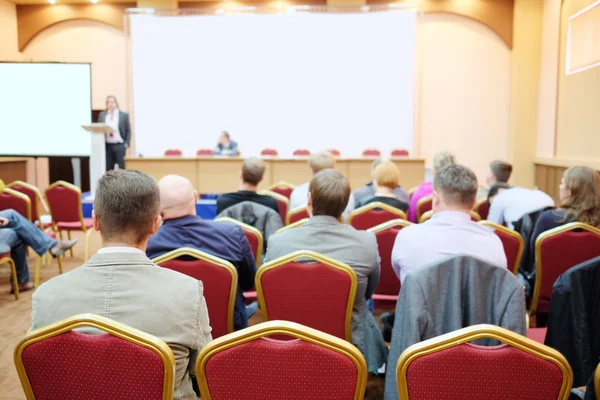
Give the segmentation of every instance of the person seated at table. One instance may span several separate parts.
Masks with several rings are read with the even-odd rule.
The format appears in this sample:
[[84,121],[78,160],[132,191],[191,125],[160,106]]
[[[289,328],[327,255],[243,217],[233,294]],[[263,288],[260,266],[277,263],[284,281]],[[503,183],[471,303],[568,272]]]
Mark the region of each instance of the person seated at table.
[[408,202],[403,201],[397,198],[394,192],[399,186],[400,173],[396,165],[390,161],[385,161],[378,165],[373,172],[373,179],[374,195],[364,199],[359,202],[359,207],[366,205],[373,202],[381,202],[406,212],[409,206]]
[[262,159],[255,157],[250,157],[244,161],[242,168],[240,189],[236,192],[228,193],[220,195],[217,199],[217,217],[229,217],[237,220],[259,229],[263,235],[265,246],[266,248],[269,237],[284,225],[279,212],[279,207],[276,199],[267,195],[261,195],[257,193],[257,186],[262,181],[265,170],[265,164]]
[[[371,169],[372,181],[368,183],[363,187],[355,191],[353,195],[355,202],[355,208],[358,208],[362,201],[371,197],[375,195],[374,180],[373,174],[375,169],[378,165],[382,163],[382,159],[377,159],[372,162]],[[392,192],[398,200],[408,204],[410,201],[410,197],[407,191],[402,188],[401,186],[397,186]]]
[[[328,151],[323,151],[312,154],[309,158],[308,163],[313,176],[319,172],[326,169],[334,169],[335,165],[335,157]],[[293,190],[290,199],[290,210],[292,210],[307,205],[307,201],[309,189],[309,182],[307,182],[298,186]],[[342,215],[346,221],[349,215],[355,208],[355,200],[352,194],[350,194],[349,201],[346,206]]]
[[[235,304],[234,319],[234,330],[245,329],[248,325],[248,317],[246,313],[245,300],[242,292],[253,288],[256,269],[255,260],[244,232],[238,225],[232,223],[204,220],[196,214],[196,203],[198,199],[198,193],[194,190],[190,181],[183,177],[175,175],[167,175],[158,182],[160,193],[160,212],[163,222],[157,233],[150,237],[146,251],[147,256],[152,259],[173,250],[184,247],[190,247],[210,254],[230,262],[236,267],[238,274],[238,284]],[[257,304],[253,303],[251,311],[255,311]]]
[[510,230],[514,229],[514,223],[529,214],[555,206],[555,202],[548,194],[536,189],[529,189],[521,187],[512,187],[505,183],[500,183],[491,187],[488,196],[488,201],[490,204],[490,208],[487,220],[501,225],[505,224]]
[[[408,214],[408,220],[411,222],[417,223],[417,206],[420,199],[430,195],[433,193],[432,181],[423,181],[417,188],[410,198],[410,202]],[[456,160],[454,155],[447,151],[443,151],[436,154],[433,159],[433,177],[439,171],[446,166],[456,164]]]
[[489,172],[486,178],[486,185],[478,189],[477,198],[477,202],[488,198],[490,187],[496,184],[507,183],[510,178],[512,171],[512,165],[507,162],[499,160],[494,160],[489,165]]
[[[82,266],[71,271],[55,277],[41,285],[33,295],[31,330],[38,329],[77,314],[86,313],[98,314],[155,336],[168,344],[175,358],[174,400],[197,400],[190,375],[194,375],[194,366],[199,350],[212,340],[207,308],[203,293],[203,283],[189,276],[153,264],[145,253],[149,237],[156,233],[161,223],[159,190],[156,181],[148,175],[134,170],[108,171],[98,182],[94,200],[93,224],[95,230],[99,231],[102,238],[102,248]],[[143,363],[138,372],[142,373]]]
[[[48,253],[55,258],[61,255],[67,250],[71,249],[77,242],[77,239],[66,241],[54,239],[48,236],[34,224],[13,209],[9,209],[0,211],[0,244],[3,244],[10,248],[11,257],[14,261],[20,293],[34,288],[34,284],[30,280],[26,251],[28,245],[40,256]],[[11,294],[15,290],[11,284]]]
[[375,236],[372,232],[355,230],[352,226],[340,223],[339,219],[347,205],[350,195],[350,185],[342,174],[332,169],[326,169],[316,173],[310,182],[307,206],[310,218],[305,225],[278,233],[272,237],[265,258],[267,262],[299,250],[307,250],[314,251],[348,265],[355,271],[358,282],[352,318],[352,342],[366,357],[369,372],[375,372],[386,362],[387,351],[381,334],[367,305],[367,299],[371,298],[377,285],[380,274],[378,247]]
[[213,155],[228,156],[239,156],[240,152],[239,151],[237,142],[231,140],[230,135],[227,131],[222,131],[219,137],[219,140],[217,145],[213,151]]

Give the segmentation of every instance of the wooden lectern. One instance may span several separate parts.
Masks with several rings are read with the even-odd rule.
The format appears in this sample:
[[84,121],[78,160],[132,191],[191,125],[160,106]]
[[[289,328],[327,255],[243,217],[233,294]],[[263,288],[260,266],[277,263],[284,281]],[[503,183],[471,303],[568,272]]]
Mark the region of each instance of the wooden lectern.
[[91,195],[94,196],[98,181],[106,171],[105,139],[105,134],[112,132],[112,128],[103,123],[93,123],[89,125],[82,125],[83,129],[91,134],[91,141],[90,170],[90,185]]

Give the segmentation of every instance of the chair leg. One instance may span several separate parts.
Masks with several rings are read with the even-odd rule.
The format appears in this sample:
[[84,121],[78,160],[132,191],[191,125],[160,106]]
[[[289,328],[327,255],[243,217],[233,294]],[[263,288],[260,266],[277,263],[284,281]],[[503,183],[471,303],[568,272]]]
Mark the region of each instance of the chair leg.
[[[67,231],[67,234],[68,240],[71,240],[71,231]],[[69,250],[70,252],[71,259],[73,256],[73,248],[72,248]]]
[[40,256],[38,256],[36,262],[35,279],[34,284],[36,288],[39,286],[40,282],[40,278],[42,261],[42,257]]
[[89,258],[89,257],[90,237],[93,232],[93,229],[88,229],[85,234],[86,235],[85,244],[85,255],[84,262],[87,262]]
[[60,257],[57,257],[57,259],[59,270],[59,274],[62,274],[63,273],[62,256],[58,256]]
[[0,263],[8,263],[11,269],[13,286],[15,298],[17,300],[19,300],[20,296],[19,295],[19,285],[17,277],[16,268],[14,261],[9,258],[5,260],[7,261],[0,261]]

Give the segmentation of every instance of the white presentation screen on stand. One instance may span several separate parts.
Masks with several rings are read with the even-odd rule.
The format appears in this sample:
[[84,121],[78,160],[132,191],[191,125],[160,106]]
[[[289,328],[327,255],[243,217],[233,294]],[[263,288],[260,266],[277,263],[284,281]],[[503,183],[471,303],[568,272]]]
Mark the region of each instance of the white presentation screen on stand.
[[173,16],[130,15],[134,112],[136,139],[136,153],[146,156],[161,156],[166,148],[181,148],[186,156],[194,156],[196,149],[215,146],[220,131],[227,130],[238,143],[243,156],[258,155],[265,146],[277,149],[280,156],[287,157],[297,148],[316,150],[338,148],[344,157],[358,157],[365,147],[376,147],[386,152],[393,147],[413,148],[414,67],[416,11],[393,11],[349,14],[317,13]]
[[91,64],[35,63],[0,63],[0,129],[2,140],[0,144],[0,155],[17,156],[89,156],[91,151],[91,136],[80,127],[91,122]]

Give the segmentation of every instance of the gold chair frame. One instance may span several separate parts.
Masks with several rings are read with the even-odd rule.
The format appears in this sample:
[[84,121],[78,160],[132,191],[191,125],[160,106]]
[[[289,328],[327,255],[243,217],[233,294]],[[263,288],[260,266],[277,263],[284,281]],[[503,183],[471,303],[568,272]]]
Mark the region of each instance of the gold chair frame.
[[245,232],[251,233],[253,235],[257,238],[258,244],[257,252],[255,256],[255,261],[257,268],[261,263],[262,259],[262,255],[264,247],[264,241],[262,233],[256,228],[242,222],[229,217],[221,217],[216,219],[216,221],[227,222],[233,223],[241,227],[241,229]]
[[403,219],[394,219],[378,225],[371,228],[367,229],[368,232],[376,233],[384,231],[391,228],[397,227],[399,226],[405,228],[416,224]]
[[[40,210],[39,204],[41,203],[44,212],[48,212],[48,208],[40,190],[35,186],[23,181],[18,180],[6,185],[7,188],[11,188],[15,186],[21,186],[26,188],[34,192],[36,196],[36,204],[32,205],[35,209],[39,218],[40,218],[39,223],[41,228],[44,229],[41,222],[42,210]],[[36,222],[35,220],[31,222]]]
[[14,360],[18,375],[26,396],[27,400],[35,400],[35,395],[23,364],[22,356],[25,349],[30,345],[81,327],[88,327],[100,330],[150,350],[157,354],[163,362],[163,400],[172,400],[174,395],[175,367],[175,359],[172,351],[165,342],[149,334],[102,316],[91,314],[79,314],[28,333],[17,345],[14,352]]
[[262,265],[257,271],[255,278],[255,285],[260,308],[265,321],[268,321],[268,310],[263,291],[262,282],[262,277],[266,272],[276,268],[284,266],[289,263],[299,259],[307,259],[318,262],[347,273],[351,280],[350,291],[346,308],[345,323],[345,338],[349,343],[351,340],[351,321],[353,308],[356,296],[357,284],[357,276],[353,269],[348,265],[313,251],[305,250],[301,250],[273,260]]
[[482,205],[487,203],[488,202],[487,198],[486,198],[477,202],[475,206],[474,211],[478,213],[479,215],[479,209]]
[[[430,219],[433,215],[433,210],[430,210],[422,214],[418,221],[418,223],[423,223]],[[476,211],[472,210],[469,213],[470,217],[476,221],[478,222],[482,221],[480,216]]]
[[226,269],[230,274],[232,279],[231,287],[229,293],[229,299],[227,321],[227,331],[229,333],[234,331],[234,310],[236,294],[238,283],[238,274],[236,269],[233,264],[228,261],[199,250],[191,248],[184,247],[182,248],[176,249],[150,260],[155,264],[159,265],[168,261],[175,260],[181,257],[186,256],[201,260]]
[[384,203],[380,202],[373,202],[365,205],[351,212],[348,219],[348,224],[352,225],[353,220],[356,216],[375,209],[382,209],[396,215],[401,219],[407,220],[406,213],[403,211]]
[[421,205],[426,202],[431,201],[433,202],[433,194],[425,196],[418,200],[416,208],[416,213],[417,221],[420,223],[422,216],[428,212],[423,213],[419,210],[421,210]]
[[276,234],[277,234],[284,231],[302,226],[306,224],[307,221],[308,223],[309,218],[305,218],[291,224],[283,226],[283,227],[278,229],[275,233]]
[[573,222],[544,232],[537,237],[535,244],[535,256],[536,276],[534,289],[530,307],[529,314],[532,315],[536,312],[539,299],[540,289],[543,273],[543,267],[541,258],[541,247],[544,241],[549,238],[560,234],[578,229],[581,229],[587,232],[594,233],[600,236],[600,229],[594,227],[584,223],[578,222]]
[[492,228],[517,239],[519,243],[519,246],[517,254],[517,259],[512,267],[512,271],[514,275],[517,275],[525,245],[524,240],[519,233],[504,226],[487,220],[480,220],[478,223],[481,225],[486,226]]
[[274,191],[272,190],[278,187],[284,187],[292,190],[296,188],[296,185],[294,185],[288,182],[284,181],[281,181],[273,185],[272,185],[267,189],[270,191]]
[[[258,194],[263,195],[269,196],[279,201],[281,201],[285,203],[287,207],[288,212],[289,212],[290,206],[290,200],[286,197],[278,193],[274,192],[269,189],[270,190],[264,190],[257,192]],[[283,224],[286,221],[282,221]],[[287,214],[286,212],[286,216],[287,218]],[[285,217],[284,220],[286,219]]]
[[600,399],[600,364],[599,364],[596,369],[595,375],[594,378],[594,384],[596,399]]
[[[61,186],[77,192],[78,194],[78,213],[81,225],[81,229],[85,234],[85,249],[84,262],[88,261],[89,257],[90,237],[94,230],[93,228],[87,229],[86,230],[82,209],[81,189],[78,187],[68,182],[61,180],[59,180],[48,186],[44,193],[44,197],[48,206],[48,208],[52,217],[52,229],[59,234],[59,237],[62,241],[63,237],[62,231],[59,230],[57,226],[52,212],[52,208],[49,201],[48,202],[47,192],[55,187]],[[71,240],[71,231],[66,231],[68,239]],[[71,257],[73,257],[73,249],[70,250]]]
[[558,400],[566,400],[569,396],[573,380],[572,371],[565,357],[556,350],[538,343],[526,337],[497,326],[485,324],[479,324],[451,332],[416,344],[409,347],[400,355],[396,367],[396,375],[399,398],[404,399],[409,398],[406,374],[411,363],[417,358],[481,338],[492,338],[537,357],[553,363],[559,368],[563,375],[563,380]]
[[13,286],[15,298],[17,300],[19,300],[20,296],[19,291],[19,286],[16,271],[16,267],[14,261],[11,257],[6,257],[4,258],[0,258],[0,265],[5,264],[9,264],[11,270],[11,274],[13,281]]
[[202,400],[211,400],[212,398],[204,372],[207,363],[211,357],[227,349],[261,338],[276,335],[287,335],[317,345],[345,356],[353,362],[357,370],[357,379],[354,400],[360,400],[364,398],[368,373],[364,357],[354,345],[336,337],[306,326],[293,322],[276,320],[262,323],[228,335],[215,339],[202,348],[197,359],[195,368]]

